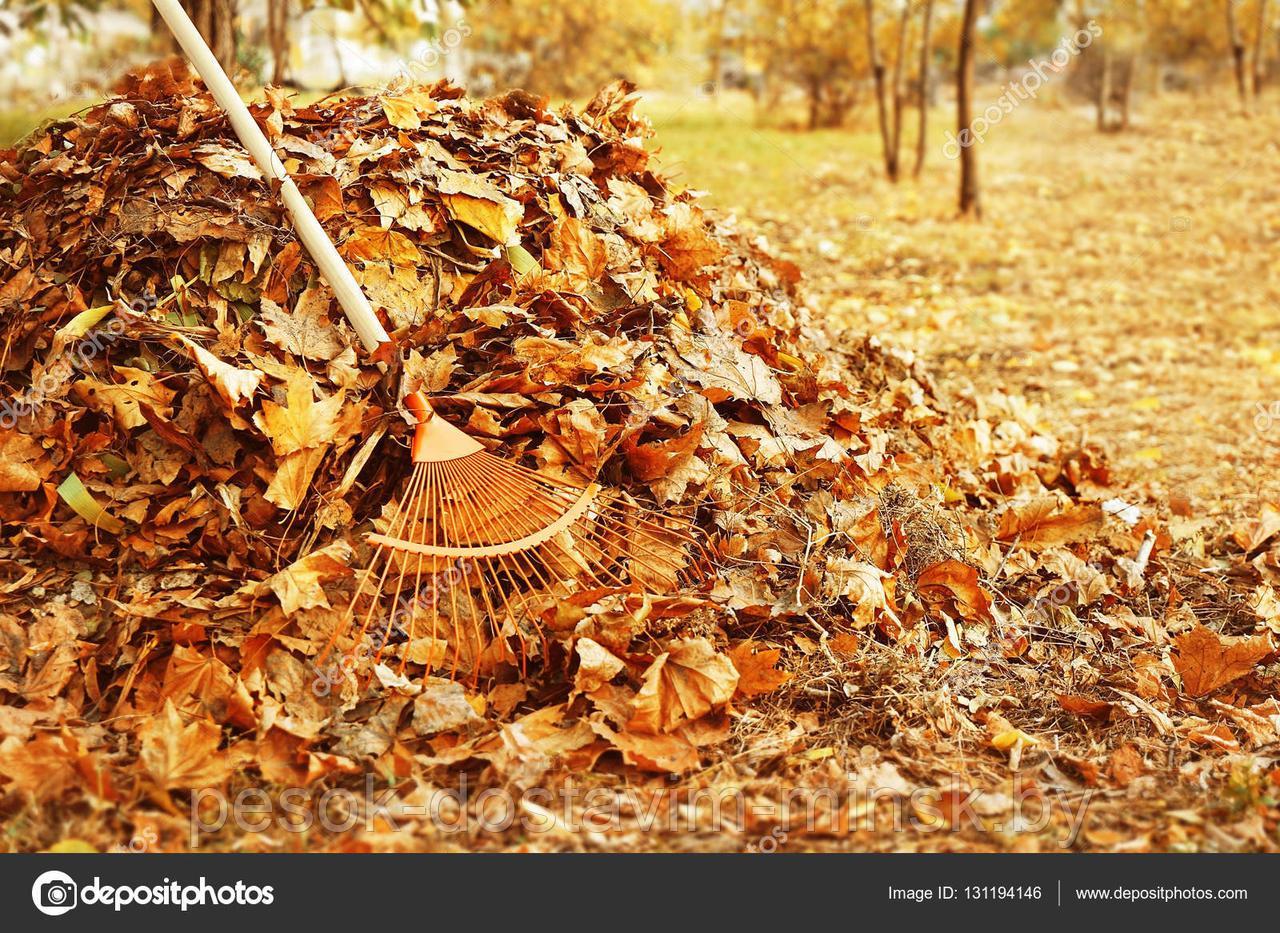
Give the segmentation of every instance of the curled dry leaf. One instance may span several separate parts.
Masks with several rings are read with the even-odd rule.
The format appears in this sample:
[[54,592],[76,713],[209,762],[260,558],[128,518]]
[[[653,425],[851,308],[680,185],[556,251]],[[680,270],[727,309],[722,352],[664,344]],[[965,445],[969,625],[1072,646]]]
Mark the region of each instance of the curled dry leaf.
[[265,377],[264,373],[256,369],[242,369],[221,360],[186,337],[179,336],[179,340],[192,356],[196,365],[216,391],[229,407],[234,409],[252,397]]
[[954,609],[956,615],[969,621],[991,621],[991,597],[981,585],[977,569],[958,560],[950,559],[930,566],[921,572],[916,582],[917,590],[924,599],[934,605]]
[[652,734],[671,732],[683,722],[699,718],[731,700],[740,676],[729,657],[717,652],[710,642],[700,637],[673,641],[667,651],[657,657],[644,673],[644,683],[635,699],[631,718],[627,725],[628,731]]

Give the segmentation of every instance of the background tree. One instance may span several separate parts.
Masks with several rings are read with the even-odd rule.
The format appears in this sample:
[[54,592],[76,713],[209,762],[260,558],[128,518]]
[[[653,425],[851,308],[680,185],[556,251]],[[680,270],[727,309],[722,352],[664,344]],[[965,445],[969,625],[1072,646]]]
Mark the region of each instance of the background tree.
[[681,26],[676,7],[661,0],[577,0],[573,3],[546,3],[535,0],[485,0],[474,5],[468,15],[474,33],[468,41],[473,73],[495,88],[519,86],[535,92],[566,97],[588,96],[604,83],[619,77],[637,78],[638,72],[658,60],[671,46]]
[[1258,0],[1257,8],[1253,57],[1253,82],[1252,89],[1255,100],[1260,96],[1266,72],[1265,52],[1267,35],[1270,25],[1268,21],[1268,0]]
[[918,127],[916,157],[914,176],[919,178],[925,162],[928,121],[928,113],[931,95],[930,91],[932,50],[931,39],[934,0],[924,0],[921,33],[917,100],[918,110]]
[[1232,57],[1238,95],[1242,106],[1247,108],[1249,101],[1246,56],[1246,48],[1239,29],[1237,14],[1237,0],[1225,0],[1225,6],[1228,40]]
[[857,103],[868,68],[863,30],[864,12],[857,0],[749,0],[740,48],[744,56],[760,63],[763,78],[758,92],[767,112],[773,110],[789,89],[798,90],[803,97],[807,124],[810,129],[842,126]]
[[[979,0],[964,0],[960,29],[956,75],[957,121],[957,134],[966,133],[972,122],[972,105],[974,78],[974,59]],[[961,215],[980,218],[982,213],[976,151],[976,145],[961,145],[959,155],[960,170],[959,207]]]

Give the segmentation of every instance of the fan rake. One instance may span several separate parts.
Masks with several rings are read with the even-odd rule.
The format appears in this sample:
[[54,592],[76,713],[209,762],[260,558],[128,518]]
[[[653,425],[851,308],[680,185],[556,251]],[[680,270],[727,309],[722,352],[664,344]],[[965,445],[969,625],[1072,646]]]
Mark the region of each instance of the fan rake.
[[490,453],[478,442],[436,415],[421,392],[406,396],[405,406],[418,420],[412,447],[413,470],[402,498],[365,538],[373,557],[357,578],[355,593],[321,660],[341,636],[353,633],[357,643],[371,642],[376,664],[390,643],[402,639],[401,671],[416,640],[429,637],[428,645],[440,644],[442,636],[452,650],[452,676],[466,654],[477,663],[487,644],[486,631],[504,644],[513,637],[519,644],[522,671],[527,659],[527,640],[538,637],[545,657],[547,642],[541,618],[563,599],[576,594],[622,590],[669,592],[693,587],[710,577],[710,559],[687,520],[644,508],[620,492],[593,483],[582,486],[544,475]]
[[[536,634],[546,641],[540,620],[553,604],[582,591],[616,589],[670,592],[707,578],[711,564],[687,521],[642,508],[623,493],[592,484],[577,487],[489,454],[481,444],[435,415],[424,395],[412,392],[404,401],[417,422],[412,450],[414,467],[404,496],[367,539],[373,556],[358,577],[355,595],[319,660],[322,664],[340,638],[355,627],[359,645],[373,641],[376,661],[395,637],[405,639],[401,670],[419,637],[448,635],[455,675],[466,652],[478,677],[486,624],[499,642],[518,639],[523,666],[527,639]],[[152,0],[263,174],[275,181],[294,228],[367,350],[377,359],[387,360],[390,339],[351,272],[178,0]],[[423,662],[430,669],[438,666],[430,654]]]

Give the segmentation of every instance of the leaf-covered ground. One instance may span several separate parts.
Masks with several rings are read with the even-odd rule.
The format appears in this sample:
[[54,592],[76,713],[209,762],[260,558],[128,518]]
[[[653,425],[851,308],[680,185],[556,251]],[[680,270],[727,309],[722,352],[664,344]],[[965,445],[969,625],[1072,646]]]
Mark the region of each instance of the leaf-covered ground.
[[[615,87],[579,116],[517,94],[480,106],[424,90],[301,109],[275,98],[258,111],[398,339],[397,359],[364,359],[218,115],[181,75],[155,74],[77,123],[58,124],[0,165],[15,197],[0,214],[6,395],[42,396],[4,428],[0,798],[10,848],[421,849],[1272,849],[1276,839],[1280,513],[1275,506],[1276,368],[1274,205],[1267,200],[1275,121],[1155,104],[1134,134],[1101,137],[1074,111],[1023,109],[983,146],[988,220],[979,226],[952,219],[953,167],[934,153],[923,181],[893,188],[878,180],[865,141],[757,130],[701,101],[680,102],[657,119],[662,160],[681,172],[674,185],[643,154],[629,99]],[[545,471],[598,475],[644,503],[681,508],[701,525],[718,566],[713,586],[674,599],[548,589],[525,669],[507,629],[486,646],[458,633],[398,639],[379,667],[338,626],[363,532],[403,482],[396,400],[414,387],[455,398],[446,413],[490,445]],[[192,809],[259,789],[275,807],[264,828],[192,830]],[[275,819],[288,787],[313,807],[334,799],[353,824],[299,829]],[[72,471],[112,518],[92,529],[54,490]],[[679,187],[711,188],[737,218],[706,218]],[[67,360],[88,326],[118,320],[104,350]],[[517,235],[536,269],[494,246]],[[352,665],[322,660],[334,630]],[[366,814],[365,788],[391,810]]]

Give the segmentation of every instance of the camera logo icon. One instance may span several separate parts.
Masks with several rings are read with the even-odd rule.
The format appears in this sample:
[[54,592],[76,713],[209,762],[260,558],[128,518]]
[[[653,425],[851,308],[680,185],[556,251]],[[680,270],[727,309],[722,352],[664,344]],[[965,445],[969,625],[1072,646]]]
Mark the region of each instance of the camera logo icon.
[[32,886],[32,897],[35,907],[45,915],[58,916],[66,913],[76,907],[78,898],[78,886],[70,876],[60,870],[50,870],[39,875]]

